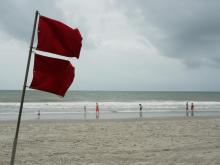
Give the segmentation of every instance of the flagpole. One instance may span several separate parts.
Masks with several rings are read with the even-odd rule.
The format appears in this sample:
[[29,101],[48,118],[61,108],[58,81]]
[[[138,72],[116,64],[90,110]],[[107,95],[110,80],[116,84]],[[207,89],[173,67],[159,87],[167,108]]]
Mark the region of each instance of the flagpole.
[[37,21],[38,16],[39,12],[37,10],[35,13],[34,25],[33,28],[31,41],[30,46],[28,59],[26,69],[25,77],[24,81],[22,94],[21,99],[19,112],[17,124],[15,136],[13,143],[12,153],[11,158],[10,165],[14,165],[15,156],[16,152],[18,137],[18,136],[20,125],[22,112],[24,99],[26,90],[26,87],[28,75],[29,69],[31,58],[32,51],[34,40],[35,33]]

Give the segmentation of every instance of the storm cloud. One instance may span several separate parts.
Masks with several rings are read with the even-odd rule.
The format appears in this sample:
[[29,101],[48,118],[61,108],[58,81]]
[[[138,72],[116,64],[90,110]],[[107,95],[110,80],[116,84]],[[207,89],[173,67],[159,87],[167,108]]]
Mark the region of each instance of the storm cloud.
[[72,27],[78,27],[83,37],[83,43],[80,58],[79,60],[71,59],[76,69],[76,73],[74,84],[70,89],[79,90],[189,90],[209,90],[213,91],[220,90],[219,86],[220,80],[220,46],[220,20],[218,17],[220,13],[220,1],[216,0],[209,1],[205,0],[136,0],[95,0],[91,1],[85,0],[9,0],[1,2],[0,9],[0,72],[1,78],[0,85],[0,89],[19,89],[22,85],[28,50],[33,24],[35,10],[39,10],[41,14],[61,21]]
[[31,34],[32,30],[33,29],[29,28],[33,26],[33,20],[35,11],[38,10],[42,12],[42,14],[46,13],[50,15],[51,16],[58,18],[62,18],[62,11],[59,10],[56,5],[56,0],[51,3],[52,1],[50,0],[41,0],[37,1],[23,0],[17,0],[19,1],[12,0],[8,0],[6,1],[2,1],[0,7],[0,12],[1,10],[0,17],[0,29],[9,35],[18,39],[19,40],[29,41],[30,39]]
[[[146,40],[142,39],[143,43],[147,40],[160,51],[162,55],[178,59],[182,61],[189,67],[196,67],[202,65],[208,65],[212,67],[220,67],[220,20],[218,17],[220,9],[220,1],[216,0],[209,1],[203,0],[187,0],[183,1],[171,0],[166,1],[160,0],[140,0],[136,1],[128,0],[123,1],[102,1],[94,2],[94,5],[100,5],[102,2],[103,13],[99,13],[100,22],[104,27],[108,18],[111,22],[111,18],[115,15],[110,15],[106,19],[106,16],[113,10],[123,11],[133,26],[138,27],[139,32]],[[63,18],[66,11],[59,8],[56,1],[47,0],[33,1],[26,0],[16,1],[9,0],[1,2],[0,28],[10,35],[22,40],[28,40],[31,32],[30,28],[33,23],[33,14],[36,9],[52,17],[59,18]],[[92,35],[87,33],[92,32],[89,28],[94,28],[88,26],[90,18],[85,17],[87,11],[82,11],[78,8],[73,11],[73,13],[79,17],[75,20],[81,21],[81,28],[86,36],[86,42],[85,42],[88,48],[95,48],[97,43],[98,44],[106,43],[106,41],[99,41],[97,38],[101,36],[97,34]],[[73,2],[77,7],[86,6],[85,2],[83,3]],[[87,39],[87,35],[91,37]],[[98,9],[97,12],[101,12]]]
[[208,65],[212,67],[220,67],[220,21],[219,17],[220,5],[220,1],[216,0],[209,1],[201,0],[186,0],[182,1],[172,0],[165,1],[161,0],[154,0],[156,1],[147,0],[131,1],[131,0],[126,3],[120,3],[121,8],[123,8],[127,15],[133,19],[137,19],[138,17],[142,17],[140,24],[141,29],[144,36],[154,45],[159,49],[162,55],[167,56],[178,59],[184,62],[187,66],[192,67],[197,67],[203,65]]

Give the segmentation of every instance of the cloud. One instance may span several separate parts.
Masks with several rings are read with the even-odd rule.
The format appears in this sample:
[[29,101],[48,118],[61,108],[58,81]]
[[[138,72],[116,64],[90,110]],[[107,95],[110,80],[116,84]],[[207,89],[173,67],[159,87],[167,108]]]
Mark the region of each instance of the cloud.
[[56,0],[52,3],[51,0],[45,0],[33,1],[25,0],[17,1],[9,0],[1,2],[0,28],[8,34],[18,39],[29,41],[33,24],[34,11],[37,9],[41,11],[41,13],[54,18],[65,20],[65,22],[73,26],[78,25],[83,35],[84,49],[98,49],[103,45],[110,44],[113,49],[116,45],[123,47],[122,42],[129,46],[129,41],[135,45],[144,45],[158,50],[163,55],[169,57],[178,59],[190,68],[195,68],[201,66],[220,67],[220,46],[220,21],[218,17],[220,9],[220,1],[214,0],[210,2],[204,0],[200,1],[196,0],[194,1],[188,0],[184,1],[170,0],[166,1],[160,0],[150,1],[152,0],[140,0],[136,1],[128,0],[124,1],[104,0],[106,1],[96,0],[92,4],[85,1],[72,1],[64,0],[60,1]]
[[141,19],[139,23],[143,36],[149,40],[153,45],[159,49],[162,55],[178,59],[182,61],[189,67],[196,67],[205,65],[220,68],[220,55],[219,57],[220,49],[219,45],[220,43],[220,21],[218,17],[220,9],[220,1],[214,0],[213,1],[197,0],[193,1],[189,0],[182,1],[172,0],[165,1],[161,0],[150,1],[150,0],[144,1],[146,0],[133,1],[129,0],[124,3],[121,2],[120,7],[123,8],[128,17],[132,19]]
[[[37,8],[43,15],[60,20],[68,25],[72,27],[78,27],[83,37],[83,44],[81,52],[80,59],[72,61],[76,69],[76,75],[72,89],[83,90],[177,90],[219,90],[220,77],[219,73],[220,60],[219,55],[220,49],[218,45],[220,33],[218,14],[220,10],[220,3],[216,0],[211,1],[199,0],[186,0],[182,1],[172,0],[136,0],[138,1],[128,0],[121,1],[113,0],[95,0],[91,1],[83,0],[40,0],[36,1],[30,0],[8,0],[2,2],[0,8],[0,48],[1,52],[0,69],[0,73],[2,76],[0,83],[0,89],[18,89],[22,86],[28,51],[34,18],[34,13]],[[31,74],[29,78],[31,81]]]
[[31,34],[34,20],[34,14],[36,10],[39,10],[42,14],[46,13],[48,16],[60,18],[62,17],[62,12],[58,9],[56,5],[56,1],[46,0],[30,1],[32,0],[21,0],[17,1],[13,0],[9,0],[5,1],[2,1],[0,7],[1,14],[0,15],[0,29],[9,35],[23,41],[29,41],[30,39]]

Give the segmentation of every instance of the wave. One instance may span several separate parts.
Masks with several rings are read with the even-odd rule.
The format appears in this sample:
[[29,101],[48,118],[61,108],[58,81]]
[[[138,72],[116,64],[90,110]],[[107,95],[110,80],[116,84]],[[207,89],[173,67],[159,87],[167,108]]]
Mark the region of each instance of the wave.
[[[99,102],[100,109],[103,113],[107,112],[111,112],[115,113],[120,112],[138,112],[139,110],[139,104],[141,103],[143,106],[143,112],[152,112],[183,111],[185,110],[185,106],[186,102],[180,101],[147,101],[143,102]],[[86,111],[89,113],[95,113],[95,106],[96,106],[95,102],[26,102],[28,103],[24,103],[24,108],[23,112],[26,113],[30,113],[34,114],[39,110],[43,113],[83,113],[84,111],[84,106],[86,106]],[[220,102],[206,101],[193,101],[193,102],[195,106],[195,110],[200,111],[219,111],[220,113]],[[0,114],[11,113],[17,113],[19,109],[20,103],[16,102],[0,102]],[[191,103],[191,101],[188,102]]]

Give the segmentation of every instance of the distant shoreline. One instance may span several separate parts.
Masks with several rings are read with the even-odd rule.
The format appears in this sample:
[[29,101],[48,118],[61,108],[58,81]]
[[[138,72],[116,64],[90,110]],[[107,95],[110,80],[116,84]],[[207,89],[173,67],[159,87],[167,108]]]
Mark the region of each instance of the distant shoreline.
[[[159,117],[152,117],[134,118],[124,118],[106,119],[98,119],[100,120],[94,119],[57,119],[49,119],[31,120],[33,119],[26,120],[22,120],[23,123],[51,123],[55,122],[66,123],[76,123],[99,122],[128,122],[145,121],[165,121],[188,120],[205,120],[220,119],[220,116],[196,116],[192,117],[176,116],[169,116],[163,117],[165,116],[161,116]],[[0,120],[0,124],[3,123],[15,123],[18,121],[14,120]]]
[[[220,91],[216,91],[200,90],[185,90],[181,91],[180,89],[180,91],[176,90],[169,90],[171,91],[167,90],[68,90],[67,93],[70,92],[208,92],[219,93]],[[0,91],[22,91],[22,89],[0,89]],[[27,91],[31,91],[40,92],[44,92],[42,91],[38,91],[31,89],[27,88],[26,92]]]
[[[23,114],[22,117],[22,121],[63,121],[89,121],[114,120],[112,121],[117,120],[115,121],[122,120],[134,120],[163,119],[167,119],[172,118],[179,119],[183,118],[184,119],[205,118],[220,118],[220,112],[214,112],[216,113],[210,112],[196,112],[194,117],[190,116],[186,117],[184,112],[179,112],[175,113],[171,112],[159,113],[160,112],[154,113],[147,113],[143,112],[141,117],[140,118],[140,113],[136,112],[125,113],[127,112],[120,113],[116,112],[118,113],[100,113],[100,114],[97,120],[96,117],[95,113],[86,113],[86,118],[84,113],[54,114],[47,114],[41,113],[40,117],[36,114]],[[9,115],[1,115],[0,113],[0,122],[3,121],[17,121],[17,115],[19,114]]]

